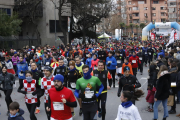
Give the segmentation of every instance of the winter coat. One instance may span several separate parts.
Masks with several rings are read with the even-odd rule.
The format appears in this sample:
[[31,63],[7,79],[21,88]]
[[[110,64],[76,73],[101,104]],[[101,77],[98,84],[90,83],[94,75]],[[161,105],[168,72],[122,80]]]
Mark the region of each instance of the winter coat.
[[18,61],[19,61],[19,57],[18,56],[14,57],[16,56],[12,56],[12,59],[13,65],[17,65]]
[[106,65],[108,65],[109,62],[111,62],[110,66],[106,66],[108,67],[106,68],[110,70],[115,70],[117,65],[117,63],[116,59],[112,56],[111,57],[107,57],[106,60]]
[[169,91],[170,89],[169,80],[170,82],[170,73],[169,75],[168,71],[164,71],[160,73],[160,76],[158,80],[157,81],[156,89],[155,98],[157,98],[157,100],[164,100],[168,98],[170,93]]
[[148,90],[148,93],[146,97],[146,101],[149,103],[154,103],[154,96],[155,92],[152,88],[152,90]]
[[8,120],[26,120],[21,116],[24,114],[24,110],[20,109],[19,110],[18,115],[16,117],[12,117],[8,116]]
[[86,66],[87,64],[91,69],[91,64],[92,58],[87,58],[86,62]]
[[133,75],[132,66],[129,62],[127,65],[125,63],[123,63],[122,68],[122,74],[124,74],[124,68],[127,66],[130,68],[130,74]]
[[131,63],[133,69],[134,68],[138,68],[138,63],[141,64],[141,61],[140,61],[138,56],[131,56],[129,59],[129,63]]
[[[177,68],[175,66],[173,69],[172,67],[169,71],[170,75],[170,82],[169,80],[170,84],[169,82],[170,86],[172,82],[176,82],[177,76]],[[177,90],[176,87],[171,87],[172,93],[170,94],[176,94]]]
[[148,84],[152,84],[152,85],[156,86],[157,78],[157,74],[158,72],[156,68],[158,66],[154,65],[151,65],[149,68],[149,75]]
[[180,70],[177,74],[176,81],[176,87],[179,92],[180,90]]
[[15,78],[13,74],[9,73],[6,72],[5,74],[1,73],[3,74],[0,74],[0,84],[4,85],[3,86],[3,90],[13,89],[13,85],[15,82]]
[[50,66],[51,64],[51,58],[46,58],[44,64],[46,66]]
[[92,59],[91,63],[91,67],[93,71],[95,66],[96,68],[98,65],[98,63],[99,59],[93,60],[95,59]]

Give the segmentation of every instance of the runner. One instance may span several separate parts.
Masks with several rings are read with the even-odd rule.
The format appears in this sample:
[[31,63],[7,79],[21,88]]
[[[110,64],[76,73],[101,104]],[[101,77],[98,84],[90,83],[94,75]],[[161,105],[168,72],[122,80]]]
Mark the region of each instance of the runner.
[[[32,62],[31,65],[32,78],[35,79],[39,86],[40,84],[41,86],[41,78],[45,77],[44,76],[42,72],[38,70],[37,71],[37,66],[36,62]],[[38,92],[37,96],[37,100],[38,100],[35,113],[37,114],[40,113],[40,102],[41,104],[40,99],[42,95],[41,96],[41,92],[42,91]]]
[[65,76],[66,71],[67,73],[67,68],[64,64],[64,60],[62,59],[60,59],[59,62],[59,66],[55,69],[54,74],[55,75],[60,74],[64,76]]
[[[65,87],[66,86],[74,92],[76,87],[76,81],[80,78],[82,77],[82,73],[78,70],[77,70],[75,66],[75,62],[74,61],[70,61],[69,64],[69,71],[68,69],[66,73],[65,74],[66,79],[67,77],[67,81],[65,81],[64,85],[65,83]],[[82,99],[78,98],[79,105],[80,107],[79,114],[81,117],[82,113],[82,105],[81,100]],[[73,116],[75,116],[74,112],[74,108],[72,108],[71,111]]]
[[143,59],[144,61],[143,56],[142,49],[139,49],[137,55],[138,56],[140,61],[142,62],[140,63],[138,63],[138,69],[140,70],[141,76],[143,72],[143,62],[144,64]]
[[[30,114],[30,119],[33,120],[37,120],[37,119],[34,113],[35,113],[35,111],[37,104],[37,94],[40,90],[40,85],[39,87],[38,81],[37,81],[31,77],[33,76],[32,72],[28,71],[26,73],[26,79],[23,80],[23,84],[20,84],[20,88],[19,86],[18,91],[19,92],[23,94],[25,94],[25,100],[26,106]],[[20,89],[24,88],[24,91]]]
[[48,90],[54,87],[54,83],[53,80],[54,78],[52,74],[53,69],[51,67],[47,66],[44,68],[44,72],[45,78],[44,76],[41,80],[41,90],[43,95],[44,93],[44,97],[45,109],[48,120],[50,120],[51,114],[51,112],[47,111],[46,108],[48,105],[48,97],[49,95]]
[[[8,67],[4,66],[2,68],[2,73],[0,75],[0,90],[2,90],[3,91],[5,95],[5,99],[8,111],[7,112],[7,116],[9,113],[9,106],[11,102],[12,104],[11,94],[13,90],[13,85],[15,82],[15,78],[13,74],[7,72],[7,68]],[[1,85],[3,85],[3,88],[1,88]]]
[[[135,90],[135,88],[137,88],[141,87],[141,85],[135,76],[131,75],[130,73],[130,69],[127,65],[124,69],[124,75],[122,76],[121,77],[119,81],[119,86],[117,95],[118,95],[119,98],[120,96],[121,91],[130,91],[134,92]],[[131,100],[133,103],[134,105],[135,103],[135,99],[131,99]]]
[[75,64],[76,69],[80,71],[81,73],[82,71],[82,66],[84,65],[82,61],[81,63],[81,60],[78,56],[76,57],[75,58],[76,66]]
[[[81,78],[77,80],[76,85],[75,96],[78,98],[82,98],[82,108],[83,116],[84,120],[93,120],[94,117],[98,109],[97,104],[97,100],[96,100],[99,96],[103,90],[104,88],[104,87],[100,80],[98,79],[100,78],[95,77],[90,75],[91,73],[88,65],[84,65],[82,69],[83,69],[83,74],[85,75]],[[99,91],[97,94],[96,91],[97,87],[99,87]]]
[[111,73],[113,80],[113,86],[115,89],[115,76],[117,63],[116,59],[112,56],[113,54],[113,53],[111,50],[108,55],[109,57],[106,58],[106,63],[108,71]]
[[50,89],[49,91],[48,106],[47,105],[46,110],[50,112],[51,110],[51,120],[72,120],[72,118],[71,109],[69,108],[76,107],[77,107],[77,103],[75,98],[71,90],[70,90],[63,86],[64,78],[62,75],[56,75],[53,80],[54,84],[55,87]]
[[[104,70],[104,63],[101,59],[98,63],[98,68],[97,70],[93,70],[91,74],[93,76],[95,76],[99,78],[102,83],[104,87],[104,88],[102,92],[100,96],[99,94],[98,101],[98,112],[99,110],[98,115],[98,116],[100,119],[102,115],[102,120],[105,120],[106,111],[106,107],[107,93],[107,89],[110,90],[110,86],[112,85],[112,78],[110,74],[107,70]],[[107,86],[107,85],[107,80],[108,78],[109,86]],[[100,106],[100,101],[101,103],[101,109]],[[97,92],[98,94],[98,91]]]

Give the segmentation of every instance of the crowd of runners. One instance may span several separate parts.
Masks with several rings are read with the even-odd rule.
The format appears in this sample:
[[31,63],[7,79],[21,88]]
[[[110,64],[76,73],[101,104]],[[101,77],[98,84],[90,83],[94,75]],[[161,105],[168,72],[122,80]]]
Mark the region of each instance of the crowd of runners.
[[[149,105],[147,109],[148,112],[155,112],[151,119],[156,120],[158,119],[158,105],[162,102],[164,113],[163,120],[165,120],[171,114],[176,114],[176,104],[180,104],[180,43],[176,42],[167,46],[166,45],[168,41],[164,40],[158,40],[154,41],[127,41],[91,44],[72,45],[61,45],[57,47],[48,45],[42,46],[26,46],[21,49],[12,49],[8,51],[4,49],[0,50],[0,86],[1,94],[4,93],[7,106],[7,108],[0,108],[1,111],[7,109],[8,120],[24,120],[23,116],[24,110],[20,109],[19,103],[12,100],[11,95],[16,80],[19,80],[18,92],[25,95],[24,100],[30,116],[30,120],[37,120],[36,115],[40,113],[40,107],[41,103],[40,98],[44,97],[44,107],[48,120],[73,120],[74,114],[75,116],[74,109],[79,103],[79,116],[82,116],[84,120],[93,120],[98,110],[98,117],[105,120],[106,116],[106,102],[108,98],[107,94],[108,90],[116,88],[115,87],[116,80],[118,83],[118,90],[117,94],[114,94],[114,98],[120,97],[121,103],[117,109],[117,117],[111,119],[120,120],[141,120],[141,117],[135,104],[138,99],[144,95]],[[144,72],[148,72],[148,83],[147,87],[148,93],[147,95],[140,89],[141,85],[136,76],[139,70],[141,76]],[[149,68],[148,71],[143,71],[144,66]],[[167,106],[171,106],[171,110],[168,110]],[[180,117],[180,114],[177,113],[176,117]]]

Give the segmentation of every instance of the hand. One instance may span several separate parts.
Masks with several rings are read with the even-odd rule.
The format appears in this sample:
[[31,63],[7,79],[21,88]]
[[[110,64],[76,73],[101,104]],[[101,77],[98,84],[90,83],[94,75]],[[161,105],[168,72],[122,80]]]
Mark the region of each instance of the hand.
[[63,103],[66,103],[66,99],[62,98],[64,99],[61,99]]
[[109,86],[107,86],[107,88],[109,91],[111,87]]
[[157,98],[154,98],[155,103],[157,100]]
[[25,73],[22,71],[21,69],[21,73]]
[[46,109],[49,113],[50,112],[50,108],[48,107],[46,107]]
[[95,94],[96,98],[98,98],[100,94],[98,93]]
[[107,66],[110,66],[112,64],[110,63],[109,62]]
[[32,94],[33,96],[36,95],[34,91]]
[[116,65],[116,70],[118,68]]

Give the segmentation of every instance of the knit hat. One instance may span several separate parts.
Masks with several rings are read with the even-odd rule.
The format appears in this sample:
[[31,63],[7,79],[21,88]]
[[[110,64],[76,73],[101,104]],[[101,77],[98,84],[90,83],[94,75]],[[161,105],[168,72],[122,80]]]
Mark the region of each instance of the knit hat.
[[127,66],[124,67],[124,72],[128,70],[130,71],[130,68]]
[[61,75],[59,74],[55,76],[53,81],[57,80],[62,82],[63,84],[64,80],[64,77]]
[[75,66],[75,60],[74,62],[73,60],[69,62],[69,67],[70,65]]
[[17,54],[17,52],[14,52],[14,54]]
[[44,69],[45,70],[52,72],[53,68],[49,66],[45,66]]
[[58,57],[56,56],[53,57],[58,61]]

